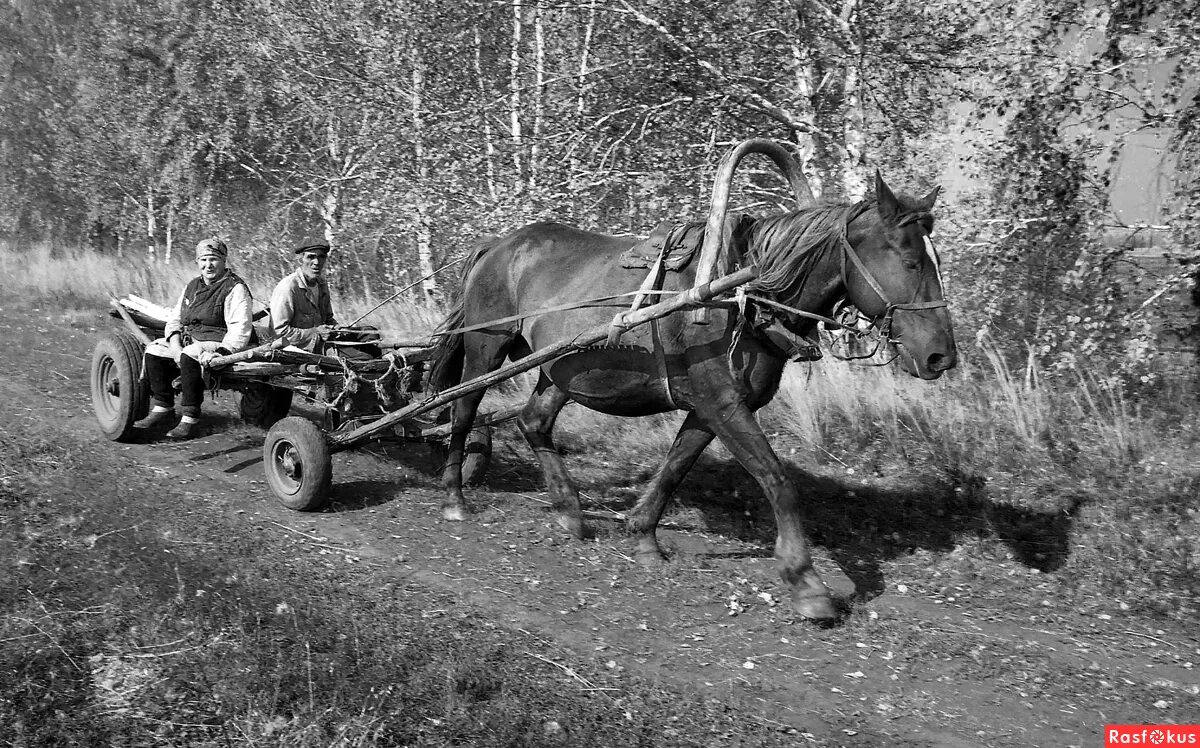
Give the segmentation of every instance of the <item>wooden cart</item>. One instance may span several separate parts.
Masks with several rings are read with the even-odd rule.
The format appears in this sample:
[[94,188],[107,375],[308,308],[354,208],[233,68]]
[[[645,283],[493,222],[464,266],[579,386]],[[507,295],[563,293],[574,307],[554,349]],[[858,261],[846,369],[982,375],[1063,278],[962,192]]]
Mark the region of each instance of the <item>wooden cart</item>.
[[[217,358],[206,371],[206,387],[211,391],[237,391],[239,412],[243,422],[269,430],[264,448],[267,481],[280,502],[296,510],[309,511],[321,508],[328,500],[330,470],[325,441],[376,423],[383,416],[412,403],[422,395],[426,363],[434,352],[426,342],[358,341],[328,343],[323,353],[311,353],[273,343]],[[91,366],[92,403],[102,433],[113,441],[129,441],[137,438],[135,423],[150,412],[150,391],[144,376],[143,360],[147,346],[164,333],[166,309],[135,296],[112,300],[111,315],[125,323],[97,340]],[[372,431],[370,441],[397,440],[427,444],[439,453],[449,432],[448,408],[423,410],[421,415],[391,422],[388,427]],[[491,459],[491,425],[514,417],[516,408],[481,416],[472,436],[463,475],[472,482],[480,480]],[[298,398],[319,414],[318,423],[309,418],[288,415],[294,400]]]

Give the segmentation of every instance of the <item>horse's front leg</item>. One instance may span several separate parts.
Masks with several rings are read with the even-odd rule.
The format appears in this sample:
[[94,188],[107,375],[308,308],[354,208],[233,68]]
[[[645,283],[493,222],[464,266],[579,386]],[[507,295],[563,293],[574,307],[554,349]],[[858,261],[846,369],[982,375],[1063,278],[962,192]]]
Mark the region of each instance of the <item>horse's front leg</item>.
[[773,507],[777,526],[775,553],[781,576],[789,587],[792,604],[797,613],[811,619],[823,620],[835,618],[837,614],[828,590],[813,565],[808,543],[803,532],[798,491],[788,477],[752,412],[743,401],[710,403],[698,413],[708,427],[712,429],[739,462],[756,479]]
[[698,457],[713,439],[715,434],[705,426],[696,414],[690,412],[681,426],[673,443],[664,460],[637,504],[626,515],[626,527],[637,539],[636,559],[644,565],[651,565],[659,563],[664,555],[657,541],[656,530],[668,502],[679,484],[692,467]]
[[582,539],[586,535],[579,495],[568,474],[563,460],[554,443],[551,434],[558,414],[569,400],[569,396],[554,384],[544,373],[540,373],[537,385],[517,419],[519,428],[540,462],[553,508],[558,514],[557,522],[576,538]]

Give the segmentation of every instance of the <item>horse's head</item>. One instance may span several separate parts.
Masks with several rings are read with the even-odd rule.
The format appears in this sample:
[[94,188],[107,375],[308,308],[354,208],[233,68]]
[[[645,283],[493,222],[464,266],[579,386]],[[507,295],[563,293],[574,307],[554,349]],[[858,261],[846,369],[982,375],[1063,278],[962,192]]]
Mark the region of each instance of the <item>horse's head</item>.
[[931,212],[939,191],[937,187],[919,201],[896,197],[877,172],[876,179],[877,204],[874,209],[864,211],[848,225],[844,278],[849,301],[870,318],[897,348],[901,365],[910,374],[926,379],[935,379],[957,364],[957,354],[950,317],[943,294],[938,255],[929,237],[933,223]]

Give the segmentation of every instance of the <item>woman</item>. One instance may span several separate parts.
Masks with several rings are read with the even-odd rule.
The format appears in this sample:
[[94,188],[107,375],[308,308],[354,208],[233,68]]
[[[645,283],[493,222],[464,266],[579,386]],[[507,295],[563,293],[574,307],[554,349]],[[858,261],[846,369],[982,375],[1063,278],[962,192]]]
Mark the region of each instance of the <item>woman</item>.
[[[152,396],[152,412],[138,426],[149,429],[174,425],[167,435],[171,439],[190,439],[198,434],[204,386],[201,368],[217,356],[245,349],[251,343],[252,323],[251,295],[246,283],[226,266],[228,248],[219,239],[211,238],[200,242],[195,249],[199,275],[187,284],[166,323],[164,338],[147,347],[145,365]],[[178,376],[181,382],[181,420],[175,426],[173,381]]]

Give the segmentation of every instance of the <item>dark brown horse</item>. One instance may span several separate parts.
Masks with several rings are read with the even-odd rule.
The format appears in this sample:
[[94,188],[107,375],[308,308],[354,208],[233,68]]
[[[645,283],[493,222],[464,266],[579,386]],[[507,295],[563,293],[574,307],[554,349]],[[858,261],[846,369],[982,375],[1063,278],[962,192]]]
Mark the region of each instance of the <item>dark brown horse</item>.
[[[816,321],[795,311],[826,315],[844,298],[869,317],[898,348],[901,365],[914,376],[932,380],[956,365],[956,350],[933,247],[928,241],[937,189],[919,201],[896,196],[877,175],[875,199],[855,204],[814,207],[755,220],[730,243],[734,261],[760,270],[747,290],[782,307],[757,301],[713,307],[709,324],[695,324],[686,313],[676,313],[625,332],[619,346],[588,348],[542,365],[536,386],[517,423],[540,461],[560,524],[579,538],[585,534],[580,501],[550,434],[558,414],[569,399],[609,415],[642,416],[680,409],[688,412],[665,459],[636,506],[627,514],[627,527],[637,538],[639,560],[649,563],[662,559],[655,532],[669,498],[704,448],[717,436],[759,483],[774,509],[777,525],[776,558],[797,612],[818,620],[836,615],[829,593],[813,565],[801,523],[801,499],[753,414],[775,395],[788,356],[779,341],[811,333]],[[464,266],[461,300],[444,324],[440,355],[434,366],[434,386],[445,387],[494,370],[548,344],[565,340],[614,317],[611,302],[553,311],[580,301],[614,297],[638,289],[646,271],[623,268],[618,257],[637,240],[593,233],[554,223],[537,223],[483,243]],[[483,391],[454,401],[452,438],[442,480],[448,493],[442,516],[453,521],[466,518],[461,473],[464,444]],[[694,270],[667,274],[665,291],[691,288]]]

